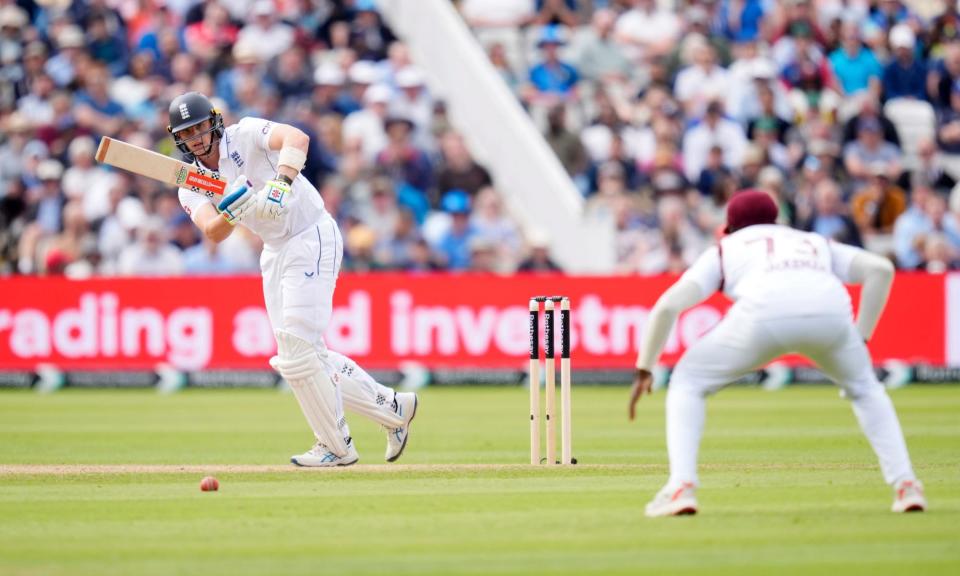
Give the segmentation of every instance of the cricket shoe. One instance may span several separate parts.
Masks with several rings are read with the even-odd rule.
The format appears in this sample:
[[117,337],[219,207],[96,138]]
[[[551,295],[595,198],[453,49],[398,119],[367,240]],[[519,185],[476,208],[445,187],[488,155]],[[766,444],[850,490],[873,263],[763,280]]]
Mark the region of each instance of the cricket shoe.
[[387,433],[387,445],[385,455],[386,462],[393,462],[400,458],[406,446],[409,435],[411,423],[416,414],[418,403],[418,398],[416,394],[411,392],[395,393],[396,409],[396,413],[403,418],[403,425],[397,428],[385,428]]
[[358,453],[351,438],[347,438],[347,444],[348,450],[347,454],[343,456],[339,456],[334,453],[326,446],[318,441],[311,449],[302,454],[291,456],[291,462],[296,465],[303,467],[329,467],[348,466],[356,463],[359,459]]
[[904,480],[897,484],[895,488],[895,499],[891,508],[893,512],[901,513],[904,512],[921,512],[926,510],[927,504],[924,494],[922,482],[915,480]]
[[678,485],[669,483],[661,489],[653,499],[645,506],[645,516],[650,517],[692,515],[697,513],[698,507],[695,492],[696,488],[694,484],[689,482],[683,482]]

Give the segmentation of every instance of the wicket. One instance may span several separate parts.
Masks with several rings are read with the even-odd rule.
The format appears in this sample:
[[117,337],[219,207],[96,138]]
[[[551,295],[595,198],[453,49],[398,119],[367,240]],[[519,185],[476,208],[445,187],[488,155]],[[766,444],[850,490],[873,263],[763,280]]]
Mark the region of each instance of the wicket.
[[[576,462],[572,457],[570,355],[570,298],[563,296],[537,296],[529,300],[529,339],[530,363],[529,368],[531,464],[541,464],[540,415],[541,411],[540,392],[540,366],[539,319],[541,302],[544,310],[544,363],[545,393],[546,463],[572,464]],[[556,303],[560,303],[560,340],[561,460],[556,460],[555,398],[556,390],[555,365],[555,315]]]

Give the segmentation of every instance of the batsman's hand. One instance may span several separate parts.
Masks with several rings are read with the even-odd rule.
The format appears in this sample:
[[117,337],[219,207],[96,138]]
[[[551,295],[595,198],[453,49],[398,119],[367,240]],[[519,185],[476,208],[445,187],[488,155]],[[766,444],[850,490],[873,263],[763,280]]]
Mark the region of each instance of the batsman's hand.
[[240,175],[229,188],[229,192],[224,197],[217,206],[218,211],[220,212],[229,224],[234,225],[238,223],[255,208],[256,202],[256,196],[252,187],[244,175]]
[[281,218],[285,212],[291,193],[291,185],[281,180],[275,179],[267,182],[263,188],[257,193],[256,208],[256,212],[259,218],[271,220],[276,220]]
[[628,409],[629,420],[634,421],[636,414],[636,404],[643,394],[651,394],[653,386],[653,378],[652,374],[649,370],[641,369],[636,369],[633,381]]

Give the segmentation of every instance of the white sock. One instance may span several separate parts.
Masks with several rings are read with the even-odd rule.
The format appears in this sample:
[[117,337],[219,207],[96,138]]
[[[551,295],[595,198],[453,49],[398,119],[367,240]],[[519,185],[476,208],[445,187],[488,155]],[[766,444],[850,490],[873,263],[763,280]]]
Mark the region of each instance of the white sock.
[[878,383],[869,387],[869,391],[852,399],[852,407],[862,430],[877,455],[885,481],[892,486],[901,481],[916,479],[910,460],[907,448],[894,406],[882,385]]
[[706,400],[704,396],[680,384],[671,384],[668,389],[666,404],[666,425],[667,443],[670,466],[670,485],[678,485],[683,482],[691,482],[698,486],[697,465],[697,457],[705,420]]

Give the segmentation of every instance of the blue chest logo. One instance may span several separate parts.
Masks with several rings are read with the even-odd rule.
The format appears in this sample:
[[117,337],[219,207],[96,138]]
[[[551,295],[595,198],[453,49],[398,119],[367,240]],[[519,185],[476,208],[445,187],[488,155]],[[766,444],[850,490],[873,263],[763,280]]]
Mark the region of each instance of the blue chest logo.
[[242,168],[244,165],[244,161],[236,150],[230,154],[230,157],[234,162],[238,168]]

